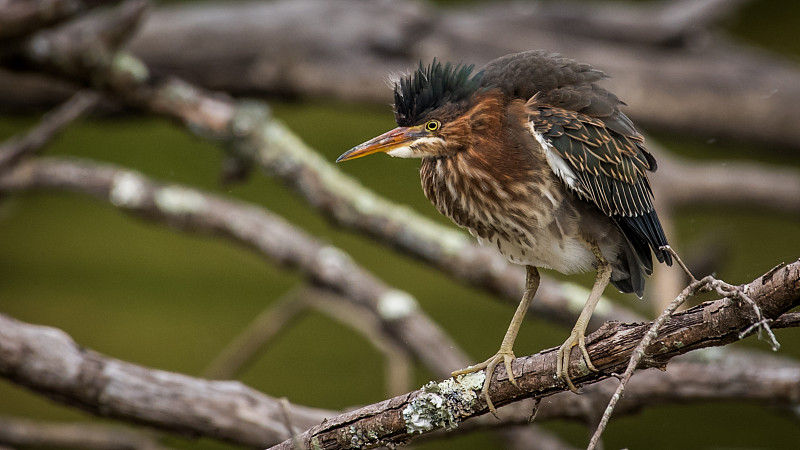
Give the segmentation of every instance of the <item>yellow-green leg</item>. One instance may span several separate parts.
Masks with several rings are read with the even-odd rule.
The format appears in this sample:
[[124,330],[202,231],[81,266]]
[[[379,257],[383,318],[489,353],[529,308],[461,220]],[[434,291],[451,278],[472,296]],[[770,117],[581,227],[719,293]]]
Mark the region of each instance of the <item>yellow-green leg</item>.
[[595,256],[597,257],[598,263],[596,279],[589,296],[569,337],[559,349],[557,357],[557,367],[556,372],[558,376],[567,386],[573,392],[577,391],[569,376],[569,367],[570,353],[572,348],[577,345],[581,351],[588,368],[593,371],[597,371],[590,358],[586,349],[585,342],[585,332],[589,321],[597,304],[610,280],[612,270],[610,265],[603,256],[596,244],[589,243]]
[[463,369],[452,372],[452,376],[456,376],[480,371],[486,368],[486,378],[481,392],[487,403],[489,410],[497,417],[496,409],[491,401],[488,391],[494,369],[499,363],[503,362],[510,381],[514,386],[519,387],[512,372],[511,363],[515,356],[513,352],[513,345],[525,315],[539,286],[540,278],[537,268],[532,266],[526,266],[526,284],[525,291],[504,337],[499,350],[495,355],[483,362]]

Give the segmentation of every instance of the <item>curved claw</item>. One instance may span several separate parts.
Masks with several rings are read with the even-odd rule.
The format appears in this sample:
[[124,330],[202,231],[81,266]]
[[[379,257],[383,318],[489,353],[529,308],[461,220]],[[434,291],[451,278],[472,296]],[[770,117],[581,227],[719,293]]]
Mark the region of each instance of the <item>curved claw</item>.
[[488,390],[491,383],[492,375],[496,366],[502,361],[508,375],[510,381],[515,387],[520,388],[513,374],[511,364],[515,356],[513,352],[500,350],[494,355],[485,361],[450,373],[454,377],[480,371],[486,368],[486,377],[481,392],[486,401],[489,411],[497,418],[499,418],[495,407],[489,396]]
[[573,392],[577,392],[577,389],[571,380],[569,373],[569,364],[571,349],[577,345],[580,349],[584,360],[588,368],[592,371],[597,372],[598,370],[592,363],[585,345],[585,337],[583,333],[574,329],[567,340],[560,346],[557,356],[557,366],[556,371],[557,375],[567,386]]

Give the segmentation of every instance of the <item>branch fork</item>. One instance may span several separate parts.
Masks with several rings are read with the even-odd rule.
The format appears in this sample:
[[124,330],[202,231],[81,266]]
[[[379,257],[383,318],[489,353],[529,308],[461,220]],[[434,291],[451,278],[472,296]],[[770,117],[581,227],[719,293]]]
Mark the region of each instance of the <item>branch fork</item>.
[[732,285],[708,275],[699,280],[694,276],[675,251],[668,245],[659,248],[670,253],[691,280],[690,284],[677,296],[652,324],[650,328],[632,353],[627,368],[621,377],[617,376],[620,380],[618,387],[612,396],[590,441],[587,450],[592,450],[596,448],[614,410],[634,372],[646,358],[646,349],[657,336],[660,328],[687,299],[701,292],[714,292],[724,298],[737,301],[739,305],[746,304],[752,307],[757,320],[738,335],[740,340],[749,335],[754,329],[758,330],[759,339],[762,339],[762,331],[766,332],[773,351],[777,351],[780,346],[770,326],[770,320],[765,319],[760,307],[751,299],[747,292],[749,285],[739,286]]

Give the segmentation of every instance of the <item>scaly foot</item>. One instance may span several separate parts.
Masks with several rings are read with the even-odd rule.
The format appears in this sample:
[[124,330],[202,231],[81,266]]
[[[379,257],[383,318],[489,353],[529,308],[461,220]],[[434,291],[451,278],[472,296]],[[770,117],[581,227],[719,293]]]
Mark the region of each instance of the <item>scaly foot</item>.
[[495,408],[490,398],[488,391],[491,381],[493,372],[496,366],[501,362],[503,362],[510,381],[515,387],[519,388],[512,371],[511,363],[515,356],[512,350],[505,351],[501,349],[493,356],[481,363],[462,369],[450,373],[454,377],[476,372],[485,369],[486,378],[482,389],[482,393],[487,403],[488,408],[495,417],[499,418]]
[[583,332],[576,327],[571,333],[569,338],[560,346],[557,356],[557,368],[556,372],[558,377],[563,381],[572,392],[577,392],[577,389],[572,382],[569,375],[569,367],[570,353],[572,348],[577,345],[580,349],[584,360],[588,368],[594,372],[598,371],[591,361],[585,345],[585,337]]

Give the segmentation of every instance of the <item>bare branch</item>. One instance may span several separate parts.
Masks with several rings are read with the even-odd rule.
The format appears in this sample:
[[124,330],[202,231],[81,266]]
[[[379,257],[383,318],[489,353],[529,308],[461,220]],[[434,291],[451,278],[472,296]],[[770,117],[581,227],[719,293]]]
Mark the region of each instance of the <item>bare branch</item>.
[[[207,436],[226,441],[251,446],[263,446],[288,438],[279,402],[236,381],[208,381],[180,374],[151,369],[106,357],[79,346],[65,333],[54,328],[24,324],[0,313],[0,375],[18,384],[29,388],[60,402],[67,403],[95,414],[148,425],[171,432]],[[290,410],[292,422],[298,427],[306,428],[332,415],[329,411],[293,405]]]
[[[421,2],[295,1],[275,2],[207,3],[165,6],[157,9],[130,48],[156,71],[182,76],[207,87],[232,92],[295,95],[386,103],[391,99],[384,82],[386,74],[406,71],[423,59],[437,58],[481,64],[503,54],[535,47],[548,49],[592,64],[612,75],[607,85],[630,105],[630,115],[643,125],[722,138],[742,139],[797,148],[800,144],[798,105],[800,97],[797,65],[778,56],[762,53],[725,37],[708,26],[740,2],[719,0],[668,2],[619,7],[604,13],[584,4],[547,3],[515,3],[449,8],[445,13]],[[237,33],[230,33],[232,23],[236,24]],[[15,82],[7,81],[0,85],[15,86]]]
[[40,31],[24,43],[21,50],[31,63],[46,70],[50,70],[74,80],[81,80],[87,85],[101,85],[105,82],[103,74],[115,64],[120,64],[115,59],[117,50],[131,37],[138,27],[146,12],[148,5],[147,0],[127,0],[108,14],[94,20],[72,21],[54,30]]
[[45,421],[38,421],[0,416],[0,444],[5,444],[17,447],[56,448],[78,448],[88,450],[165,450],[169,447],[161,445],[157,440],[146,433],[115,425],[103,425],[82,423],[69,423]]
[[[43,391],[59,401],[78,405],[94,413],[140,422],[154,412],[152,426],[174,432],[174,421],[197,423],[196,434],[217,438],[223,435],[239,436],[246,423],[252,422],[251,417],[258,417],[256,428],[263,420],[270,424],[258,446],[270,445],[269,436],[285,431],[285,420],[278,416],[277,400],[259,394],[251,396],[252,391],[234,382],[211,382],[149,369],[113,360],[78,346],[62,332],[51,328],[25,324],[0,315],[0,373],[8,378],[22,377],[18,382],[38,392]],[[797,363],[751,352],[727,351],[725,358],[709,355],[688,359],[693,353],[671,363],[667,372],[644,371],[634,376],[618,409],[618,414],[630,414],[652,405],[713,400],[739,399],[792,409],[800,395],[800,367]],[[614,378],[583,388],[583,395],[577,396],[568,392],[559,393],[543,405],[536,420],[568,419],[582,422],[593,421],[617,385]],[[466,423],[457,431],[466,432],[516,424],[527,425],[530,410],[517,408],[519,402],[502,410],[503,422],[487,416]],[[331,417],[337,413],[326,411],[308,415],[302,407],[291,407],[293,426],[304,427],[325,415]],[[246,418],[217,422],[218,428],[209,426],[205,414],[219,418],[228,417],[230,405],[252,405],[253,410],[239,410]],[[35,438],[30,437],[8,437],[10,432],[19,428],[0,426],[0,442],[12,444]],[[194,402],[196,397],[203,398],[202,408],[182,407],[183,402]],[[229,441],[246,445],[254,445],[237,438]],[[19,422],[11,419],[2,419],[0,425]],[[164,398],[175,399],[176,404],[157,401]],[[82,440],[81,448],[90,445],[93,439]],[[89,408],[86,402],[98,402],[96,409]],[[215,392],[211,397],[205,397],[204,390]],[[126,439],[130,445],[143,441]],[[557,443],[546,448],[562,448]],[[308,419],[298,421],[297,415]],[[109,390],[114,396],[103,395]],[[176,417],[172,407],[180,412]]]
[[[274,302],[258,316],[219,354],[204,372],[208,378],[224,379],[233,378],[245,365],[257,355],[280,330],[288,326],[291,320],[306,309],[313,308],[350,327],[364,336],[365,340],[382,352],[386,363],[387,395],[393,396],[406,391],[410,388],[410,383],[412,363],[408,352],[400,345],[407,340],[402,336],[400,342],[390,339],[382,332],[382,325],[378,313],[354,305],[346,299],[327,290],[305,286],[291,291]],[[432,354],[431,359],[436,356]]]
[[664,246],[660,249],[668,251],[690,279],[691,283],[680,293],[656,319],[633,351],[625,371],[620,378],[619,385],[611,397],[598,425],[590,440],[587,450],[593,450],[599,445],[600,439],[606,427],[617,404],[621,399],[628,383],[641,362],[646,357],[646,350],[657,336],[660,329],[679,307],[685,303],[688,298],[704,291],[713,291],[727,299],[744,303],[751,307],[755,316],[755,321],[738,335],[738,339],[742,339],[750,334],[751,330],[757,327],[760,339],[762,329],[766,331],[774,352],[778,349],[779,345],[769,325],[768,321],[764,319],[760,307],[750,298],[745,289],[730,285],[711,276],[705,277],[701,280],[697,280],[674,250],[668,246]]
[[[677,357],[670,361],[667,371],[649,369],[636,372],[627,387],[624,396],[615,409],[616,416],[636,414],[647,408],[662,405],[734,400],[750,402],[772,408],[778,407],[791,411],[796,408],[800,394],[800,363],[761,352],[739,350],[729,347],[710,348]],[[614,376],[596,383],[583,386],[578,396],[570,392],[561,392],[552,396],[537,409],[536,421],[566,420],[595,426],[620,382]],[[458,432],[476,429],[495,429],[499,426],[515,424],[524,425],[529,423],[530,407],[526,402],[516,402],[501,409],[501,423],[488,415],[477,417],[459,425]]]
[[[343,414],[305,432],[301,437],[305,445],[320,445],[330,449],[378,446],[409,441],[417,434],[442,428],[452,429],[465,419],[487,413],[486,404],[477,393],[483,385],[483,371],[473,374],[426,385],[423,389]],[[644,363],[649,366],[663,367],[672,357],[701,348],[724,345],[739,340],[739,333],[751,325],[754,317],[749,305],[740,305],[727,298],[699,305],[671,317],[647,351],[648,359]],[[627,365],[633,350],[653,324],[613,324],[607,324],[587,338],[590,357],[600,371],[595,373],[588,370],[579,354],[575,353],[570,365],[573,380],[582,383],[593,383],[619,372]],[[516,359],[512,369],[521,389],[514,388],[503,368],[495,370],[490,394],[495,404],[502,405],[526,398],[548,396],[563,389],[555,375],[556,351],[554,347],[532,356]],[[772,319],[800,304],[800,260],[779,270],[765,275],[742,287],[759,306],[765,318]],[[291,442],[284,441],[274,449],[291,449]]]
[[[625,394],[615,410],[616,415],[636,414],[644,408],[667,404],[683,404],[697,402],[736,400],[754,402],[770,408],[778,407],[790,410],[796,407],[800,392],[800,364],[794,361],[752,351],[736,351],[726,346],[724,356],[714,354],[716,349],[688,354],[671,360],[666,371],[648,369],[635,373],[626,389]],[[611,378],[583,388],[579,397],[566,392],[555,395],[542,407],[537,419],[543,421],[554,419],[574,420],[583,423],[595,424],[618,386],[618,380]]]
[[0,40],[17,39],[42,28],[54,25],[66,20],[90,9],[101,5],[117,3],[121,0],[4,0],[0,5]]
[[292,320],[301,312],[308,307],[306,299],[311,298],[303,294],[304,289],[293,289],[273,302],[265,309],[230,342],[223,348],[202,373],[204,377],[214,379],[233,379],[267,344],[274,337],[283,329],[289,326]]
[[415,299],[407,293],[391,288],[352,261],[345,253],[306,234],[282,219],[261,208],[178,185],[161,185],[138,173],[112,166],[74,160],[70,161],[51,158],[24,162],[0,177],[0,190],[12,191],[45,188],[66,189],[91,195],[124,210],[186,231],[224,236],[257,252],[281,266],[298,268],[312,281],[329,288],[380,316],[386,331],[405,343],[415,356],[438,375],[443,376],[462,366],[467,358],[454,342],[439,327],[420,311]]
[[95,93],[90,91],[79,91],[65,103],[43,117],[39,124],[22,137],[12,138],[0,145],[0,172],[27,156],[33,155],[53,139],[70,124],[91,111],[101,98]]
[[648,145],[651,149],[655,149],[658,155],[658,170],[652,178],[660,203],[668,207],[692,205],[727,206],[739,208],[745,205],[752,208],[764,209],[796,215],[800,215],[800,171],[786,167],[777,167],[751,162],[714,162],[690,161],[672,155],[651,140]]
[[710,28],[746,2],[741,0],[681,0],[653,2],[634,5],[616,2],[590,3],[577,1],[512,3],[497,5],[481,10],[485,14],[491,14],[494,20],[516,23],[526,23],[532,28],[560,34],[590,38],[596,41],[624,42],[642,46],[650,46],[651,51],[656,51],[661,47],[686,46],[710,33]]
[[[412,372],[413,365],[409,353],[404,346],[405,336],[398,339],[392,339],[383,332],[380,318],[376,311],[371,311],[353,304],[346,299],[329,292],[331,291],[312,290],[308,291],[311,306],[335,320],[351,328],[363,336],[365,340],[383,354],[386,391],[387,396],[395,396],[407,391],[411,388]],[[430,348],[432,358],[439,356],[448,349],[440,348]]]
[[794,312],[796,313],[787,313],[782,315],[772,322],[771,326],[776,329],[783,328],[788,328],[800,326],[800,313]]
[[[217,142],[224,141],[234,156],[253,161],[270,174],[279,178],[337,224],[368,235],[383,243],[420,258],[459,280],[488,290],[515,304],[522,295],[524,278],[521,268],[510,264],[492,249],[480,247],[463,233],[441,225],[378,196],[336,169],[277,120],[270,119],[266,106],[257,102],[237,103],[225,94],[209,92],[176,78],[152,77],[142,62],[126,52],[117,52],[113,58],[114,64],[102,73],[106,89],[126,104],[170,117],[183,123],[193,132]],[[536,315],[570,324],[582,307],[585,298],[569,285],[561,285],[545,278],[532,308]],[[76,40],[73,48],[63,54],[49,52],[40,63],[66,74],[82,73],[84,78],[93,79],[96,67],[85,64],[79,56],[88,50],[85,43]],[[637,316],[611,303],[593,315],[592,325],[597,326],[607,320],[636,320]],[[70,42],[55,35],[48,39]]]

